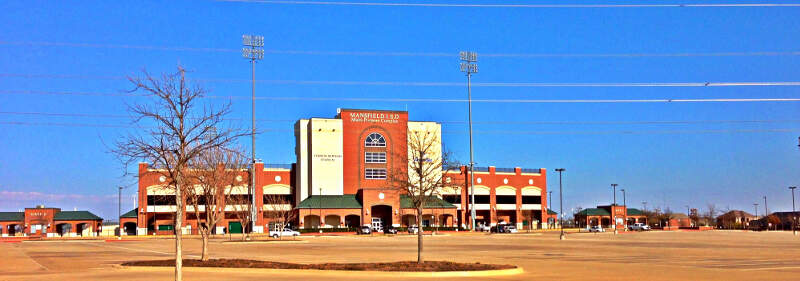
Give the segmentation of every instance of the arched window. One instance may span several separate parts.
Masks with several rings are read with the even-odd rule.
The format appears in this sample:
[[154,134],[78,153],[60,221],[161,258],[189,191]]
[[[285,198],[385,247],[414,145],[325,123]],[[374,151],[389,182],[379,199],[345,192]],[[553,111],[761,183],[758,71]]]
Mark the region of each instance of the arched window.
[[385,147],[386,143],[385,139],[381,134],[377,133],[370,133],[365,140],[365,146],[368,147]]

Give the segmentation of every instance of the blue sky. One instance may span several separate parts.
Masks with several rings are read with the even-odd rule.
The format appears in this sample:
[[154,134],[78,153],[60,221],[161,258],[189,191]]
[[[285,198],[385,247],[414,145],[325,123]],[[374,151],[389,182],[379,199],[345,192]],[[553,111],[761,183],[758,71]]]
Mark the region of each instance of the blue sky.
[[[123,209],[132,209],[135,179],[123,177],[123,170],[108,146],[131,129],[98,125],[127,126],[126,105],[143,101],[129,96],[33,94],[29,92],[83,92],[115,94],[131,88],[123,76],[173,71],[179,63],[191,71],[189,75],[218,96],[249,97],[249,64],[238,52],[242,33],[265,35],[267,55],[256,67],[257,80],[437,82],[465,82],[465,77],[458,70],[458,50],[478,51],[480,72],[473,77],[473,82],[601,83],[764,82],[800,80],[800,58],[796,55],[701,56],[696,54],[737,52],[797,52],[800,33],[799,8],[593,8],[573,9],[334,6],[183,1],[157,2],[4,2],[0,5],[0,110],[0,211],[11,211],[41,203],[68,209],[88,209],[107,218],[116,217],[116,186],[125,185]],[[704,208],[706,203],[753,212],[752,204],[768,197],[770,211],[792,208],[787,186],[800,184],[797,138],[800,133],[797,102],[752,102],[744,103],[474,103],[476,163],[480,166],[548,168],[564,167],[565,209],[610,203],[612,182],[627,190],[630,206],[666,206],[683,211],[686,205]],[[444,122],[444,143],[463,162],[468,162],[467,105],[461,102],[258,101],[258,128],[268,130],[257,138],[257,156],[269,163],[294,163],[293,119],[334,116],[337,107],[408,110],[411,119]],[[474,99],[582,99],[797,98],[798,87],[478,87],[473,87]],[[409,86],[276,84],[258,83],[258,97],[323,97],[464,99],[465,86]],[[249,126],[250,102],[246,99],[233,99],[234,125]],[[331,51],[370,52],[453,53],[446,56],[334,55]],[[485,54],[652,54],[608,57],[567,56],[505,57]],[[83,114],[88,116],[25,115],[29,112]],[[676,124],[647,124],[643,121],[690,121]],[[557,189],[557,177],[550,176],[548,188]],[[662,56],[677,53],[695,54],[686,56]],[[714,121],[770,121],[766,122],[705,122]],[[208,99],[212,103],[223,103],[226,99]],[[302,55],[283,51],[310,51]],[[164,47],[187,47],[183,51]]]

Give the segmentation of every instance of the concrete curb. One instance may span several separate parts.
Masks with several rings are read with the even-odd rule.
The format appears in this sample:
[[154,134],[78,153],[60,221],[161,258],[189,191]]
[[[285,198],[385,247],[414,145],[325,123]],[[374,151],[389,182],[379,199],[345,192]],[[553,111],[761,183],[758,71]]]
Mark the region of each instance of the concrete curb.
[[[434,277],[438,278],[445,277],[482,277],[505,276],[520,274],[525,272],[520,266],[512,269],[473,271],[455,271],[433,272],[384,271],[359,271],[337,270],[315,270],[293,269],[242,268],[201,267],[184,267],[183,272],[207,273],[214,272],[246,273],[257,274],[292,274],[322,276],[335,276],[340,277],[358,275],[374,277],[396,277],[400,275],[404,277]],[[125,266],[117,265],[116,267],[122,270],[156,272],[174,272],[174,267],[129,266]]]
[[223,241],[219,243],[224,244],[229,244],[233,245],[240,244],[290,244],[303,243],[307,243],[310,241],[306,240],[264,240],[258,241],[260,240],[254,240],[256,241],[250,240],[252,241]]

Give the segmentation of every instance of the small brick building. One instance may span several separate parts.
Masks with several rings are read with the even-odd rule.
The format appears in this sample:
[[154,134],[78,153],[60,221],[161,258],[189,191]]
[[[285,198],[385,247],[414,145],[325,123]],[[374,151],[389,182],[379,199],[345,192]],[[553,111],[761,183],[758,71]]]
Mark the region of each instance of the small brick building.
[[573,215],[575,219],[577,226],[583,228],[594,226],[600,226],[604,228],[608,228],[625,229],[627,225],[631,225],[637,223],[647,223],[647,219],[644,215],[641,210],[620,205],[613,205],[598,206],[595,208],[590,208],[584,209]]
[[90,236],[96,236],[101,232],[103,219],[88,211],[63,211],[59,208],[51,208],[41,205],[34,208],[26,208],[24,212],[0,212],[0,237],[16,237],[20,236],[31,237],[67,237]]

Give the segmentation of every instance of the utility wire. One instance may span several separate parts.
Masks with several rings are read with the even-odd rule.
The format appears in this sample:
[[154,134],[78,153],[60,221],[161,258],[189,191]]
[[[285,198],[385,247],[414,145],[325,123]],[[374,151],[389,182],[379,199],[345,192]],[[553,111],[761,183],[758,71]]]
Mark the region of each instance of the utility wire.
[[258,3],[265,4],[300,5],[350,6],[368,6],[403,7],[456,7],[479,8],[678,8],[691,7],[698,8],[755,7],[800,7],[800,3],[708,3],[686,4],[482,4],[460,3],[409,3],[387,2],[357,2],[335,1],[284,1],[262,0],[216,0],[222,2]]
[[[655,82],[633,83],[550,83],[528,82],[473,82],[472,87],[731,87],[778,86],[800,86],[800,81],[767,81],[763,82]],[[392,81],[345,81],[323,80],[255,80],[255,83],[285,85],[330,85],[353,86],[404,86],[427,87],[464,87],[464,82],[414,82]],[[66,79],[101,80],[127,80],[129,77],[119,76],[77,75],[0,73],[0,78],[24,78],[28,79],[35,78]],[[213,78],[199,78],[189,80],[198,82],[249,83],[253,80],[243,79]]]
[[[478,124],[497,124],[524,125],[671,125],[694,124],[744,124],[751,123],[755,124],[778,123],[800,123],[800,120],[774,120],[678,120],[656,121],[496,121],[478,121],[472,122]],[[123,119],[132,117],[125,115],[103,114],[71,113],[33,112],[5,111],[0,111],[0,115],[35,116],[81,117],[92,118],[112,118]],[[297,120],[283,119],[256,119],[257,121],[275,123],[295,122]],[[463,125],[467,123],[466,121],[437,121],[437,123],[452,125]],[[245,118],[226,118],[223,120],[250,120]]]
[[[590,58],[651,57],[720,57],[743,56],[800,56],[800,51],[755,51],[753,52],[688,52],[666,53],[600,53],[596,54],[586,53],[481,53],[481,57],[514,58]],[[241,49],[225,48],[165,46],[120,44],[94,43],[50,42],[42,41],[0,41],[0,45],[42,46],[49,47],[77,47],[119,49],[132,49],[156,51],[184,51],[207,52],[240,53]],[[346,56],[391,56],[414,57],[436,57],[453,58],[458,57],[458,52],[427,52],[393,51],[341,51],[319,50],[288,50],[264,49],[265,53],[272,54],[301,55]]]
[[[621,134],[699,134],[722,133],[771,133],[794,132],[800,132],[800,128],[796,129],[786,128],[784,129],[741,129],[719,130],[617,130],[595,131],[496,131],[488,130],[475,132],[476,134],[499,135],[598,135]],[[134,126],[110,124],[67,123],[43,122],[10,122],[0,121],[0,125],[33,126],[55,126],[78,127],[123,128],[144,128]],[[285,129],[265,129],[264,132],[293,132],[293,130]],[[465,134],[464,132],[450,131],[443,131],[442,134],[451,135],[461,135]]]
[[[800,101],[800,98],[719,98],[697,99],[669,99],[664,98],[660,99],[473,99],[472,102],[485,103],[684,103],[713,102],[795,102]],[[469,102],[465,99],[407,98],[366,98],[344,97],[256,97],[255,100],[292,101],[341,101],[364,102],[417,102],[434,103],[438,102],[447,103],[460,103]],[[0,90],[0,94],[23,94],[46,95],[80,95],[103,96],[103,93],[90,92],[86,93],[82,92],[66,92],[34,91]],[[210,95],[205,98],[226,99],[251,99],[250,97],[238,96],[220,96]],[[144,97],[145,95],[130,93],[119,93],[117,94],[110,94],[107,96],[123,96]]]

